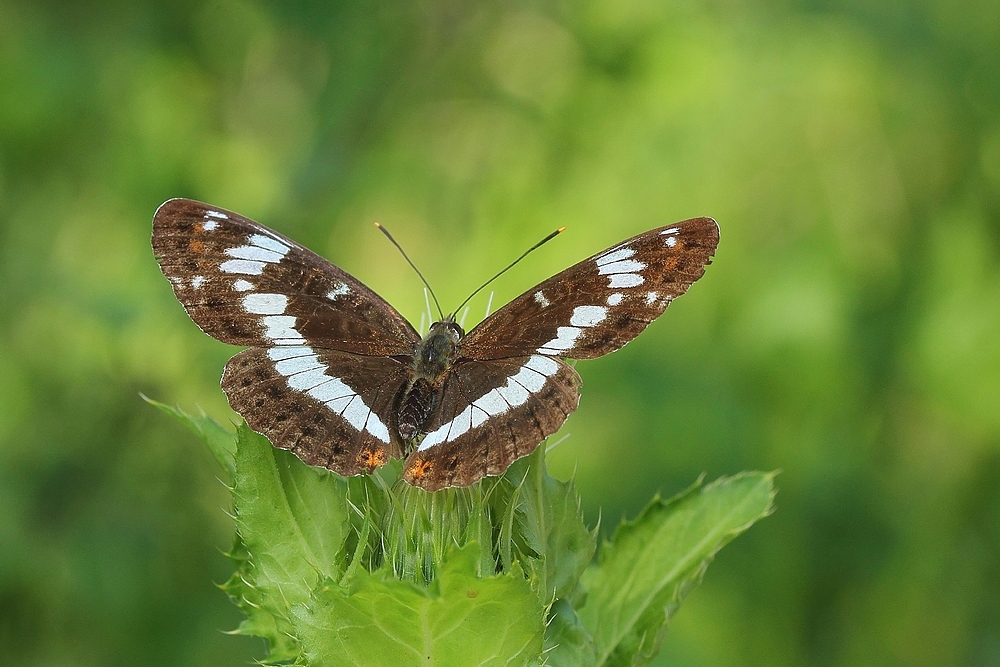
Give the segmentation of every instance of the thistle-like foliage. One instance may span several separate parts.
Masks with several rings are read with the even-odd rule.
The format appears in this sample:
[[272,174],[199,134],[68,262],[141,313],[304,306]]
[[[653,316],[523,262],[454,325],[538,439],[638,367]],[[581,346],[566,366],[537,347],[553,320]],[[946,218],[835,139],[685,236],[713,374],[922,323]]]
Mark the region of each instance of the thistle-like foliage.
[[503,477],[486,479],[467,488],[427,492],[398,481],[399,469],[387,466],[376,476],[346,478],[306,465],[243,425],[233,435],[208,417],[192,417],[177,409],[155,404],[188,424],[208,445],[229,475],[237,531],[231,554],[237,571],[222,587],[247,616],[236,632],[264,637],[269,642],[268,664],[293,662],[301,666],[516,665],[582,666],[646,664],[657,653],[666,625],[683,598],[698,581],[717,550],[772,509],[774,474],[746,473],[702,486],[700,481],[668,502],[656,498],[634,521],[623,523],[595,557],[596,532],[585,525],[574,484],[553,479],[545,471],[544,446],[512,465]]

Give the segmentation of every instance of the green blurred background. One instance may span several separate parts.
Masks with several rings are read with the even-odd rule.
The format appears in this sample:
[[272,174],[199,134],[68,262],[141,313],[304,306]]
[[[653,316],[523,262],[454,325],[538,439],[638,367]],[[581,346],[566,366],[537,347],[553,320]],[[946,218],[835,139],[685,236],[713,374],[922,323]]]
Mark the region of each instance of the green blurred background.
[[[703,214],[719,219],[723,241],[705,278],[624,351],[577,367],[586,381],[581,406],[562,431],[573,434],[549,456],[556,475],[576,475],[589,519],[610,528],[657,492],[674,493],[705,471],[710,478],[744,469],[782,469],[777,512],[725,550],[676,618],[657,666],[1000,665],[1000,4],[986,0],[863,0],[500,2],[425,0],[414,3],[213,1],[60,3],[0,0],[0,664],[22,666],[243,665],[263,655],[255,639],[226,636],[240,615],[213,583],[226,580],[232,526],[215,462],[193,437],[139,399],[139,392],[231,420],[217,380],[232,349],[204,336],[185,316],[155,264],[148,242],[152,213],[167,197],[189,196],[242,212],[314,248],[370,285],[417,323],[424,303],[419,281],[371,223],[387,224],[436,287],[446,310],[528,245],[561,224],[570,229],[495,285],[497,305],[584,256],[648,228]],[[486,295],[473,301],[472,325],[485,310]]]

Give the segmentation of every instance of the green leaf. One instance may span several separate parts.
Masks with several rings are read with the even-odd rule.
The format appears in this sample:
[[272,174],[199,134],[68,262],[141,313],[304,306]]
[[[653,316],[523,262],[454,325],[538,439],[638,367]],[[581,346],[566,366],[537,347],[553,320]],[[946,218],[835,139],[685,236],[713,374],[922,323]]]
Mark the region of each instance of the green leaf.
[[[267,439],[251,430],[245,424],[238,427],[233,498],[238,532],[246,551],[246,561],[237,573],[255,594],[245,600],[261,613],[249,615],[246,629],[269,639],[273,650],[288,644],[284,635],[295,635],[287,619],[292,605],[305,604],[320,581],[328,578],[335,579],[346,570],[345,546],[350,528],[349,509],[347,503],[347,482],[336,475],[305,465],[290,453],[273,448]],[[270,621],[260,614],[268,614],[274,618],[275,636],[270,633]]]
[[645,665],[658,651],[664,629],[682,599],[697,584],[716,551],[772,510],[774,473],[753,472],[721,479],[705,487],[699,481],[689,489],[668,501],[655,498],[634,521],[623,523],[603,546],[598,563],[583,574],[582,583],[587,592],[586,604],[580,611],[580,617],[594,639],[598,665]]
[[439,566],[434,581],[427,587],[393,578],[386,568],[370,573],[360,568],[346,589],[332,581],[315,592],[312,603],[293,608],[293,623],[304,650],[305,663],[311,667],[332,666],[389,667],[534,665],[542,648],[543,611],[533,590],[520,571],[484,578],[476,577],[481,548],[470,542],[465,548],[452,550]]
[[546,667],[590,667],[594,665],[596,658],[593,640],[569,602],[560,598],[553,603],[544,637],[544,663]]
[[227,482],[231,483],[234,477],[235,471],[234,459],[236,451],[236,444],[235,435],[215,420],[202,412],[200,416],[194,416],[177,407],[167,405],[140,394],[145,401],[179,420],[194,432],[205,444],[228,474]]
[[222,588],[247,617],[232,634],[252,635],[266,638],[269,643],[268,661],[274,662],[295,660],[301,653],[296,640],[290,634],[291,627],[285,615],[274,616],[265,606],[262,592],[251,582],[252,572],[248,554],[240,536],[236,534],[232,551],[228,555],[238,568]]
[[596,531],[589,531],[585,523],[579,497],[571,482],[563,482],[550,477],[546,472],[544,446],[539,446],[533,454],[512,464],[507,476],[512,482],[520,482],[517,498],[517,522],[520,533],[537,558],[525,558],[539,584],[539,591],[543,605],[571,594],[581,575],[592,560],[596,547]]

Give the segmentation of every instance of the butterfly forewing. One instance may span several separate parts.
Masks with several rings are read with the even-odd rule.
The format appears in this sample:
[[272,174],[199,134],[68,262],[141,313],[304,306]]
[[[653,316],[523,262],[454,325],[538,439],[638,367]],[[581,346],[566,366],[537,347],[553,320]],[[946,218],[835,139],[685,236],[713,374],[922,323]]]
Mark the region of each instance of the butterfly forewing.
[[487,475],[501,475],[513,461],[532,452],[539,443],[557,430],[578,405],[580,378],[573,369],[560,360],[537,354],[529,356],[483,362],[471,361],[456,364],[449,373],[443,389],[439,411],[427,428],[427,434],[404,463],[404,480],[431,491],[451,486],[467,486]]
[[529,290],[490,316],[469,333],[461,343],[460,353],[476,360],[498,359],[534,353],[565,358],[588,359],[604,355],[621,348],[661,314],[673,299],[682,294],[702,275],[718,244],[718,225],[710,218],[697,218],[652,230],[622,242],[567,269]]
[[174,292],[193,320],[208,334],[226,343],[259,347],[303,344],[367,355],[411,354],[421,337],[395,309],[359,281],[316,254],[285,237],[238,214],[187,199],[172,199],[161,205],[154,217],[152,245],[162,270],[173,286]]
[[253,429],[267,436],[276,447],[290,450],[306,463],[323,466],[346,476],[367,472],[402,454],[391,417],[396,398],[407,379],[405,366],[389,357],[365,356],[306,346],[280,346],[267,349],[252,348],[239,353],[228,362],[223,377],[222,386],[235,410],[244,416]]

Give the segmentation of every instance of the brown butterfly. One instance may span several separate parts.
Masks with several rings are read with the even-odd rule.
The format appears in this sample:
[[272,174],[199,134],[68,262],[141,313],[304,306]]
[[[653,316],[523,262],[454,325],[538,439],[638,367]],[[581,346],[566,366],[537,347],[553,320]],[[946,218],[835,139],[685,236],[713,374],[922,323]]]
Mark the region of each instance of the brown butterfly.
[[522,294],[465,334],[452,315],[435,322],[423,338],[392,306],[352,276],[292,240],[238,214],[188,199],[172,199],[160,206],[153,219],[152,249],[179,300],[200,329],[222,342],[250,347],[228,361],[221,383],[232,407],[277,447],[291,451],[303,461],[346,475],[369,473],[392,458],[404,458],[403,479],[427,490],[469,485],[488,475],[501,475],[513,461],[532,452],[541,441],[556,431],[578,406],[581,378],[561,359],[590,359],[615,351],[631,340],[704,274],[719,242],[719,228],[712,218],[696,218],[649,231],[622,242],[559,273]]

